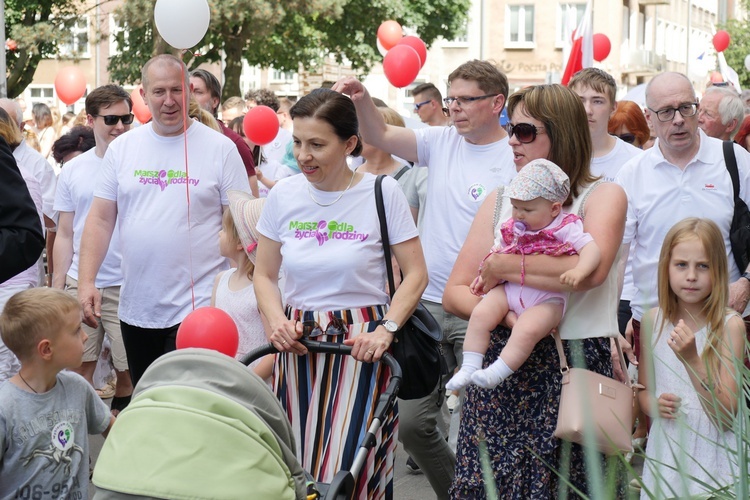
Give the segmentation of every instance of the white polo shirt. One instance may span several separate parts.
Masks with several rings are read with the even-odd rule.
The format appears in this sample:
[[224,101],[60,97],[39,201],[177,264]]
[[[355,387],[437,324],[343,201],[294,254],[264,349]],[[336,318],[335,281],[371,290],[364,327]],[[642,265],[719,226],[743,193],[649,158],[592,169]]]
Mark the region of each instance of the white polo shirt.
[[[631,302],[633,317],[639,322],[644,312],[658,305],[657,288],[657,272],[659,256],[664,238],[673,225],[687,217],[698,217],[711,219],[718,225],[724,237],[730,272],[730,282],[736,281],[740,275],[731,252],[729,233],[734,209],[732,181],[725,165],[721,141],[708,136],[700,129],[700,149],[683,170],[667,161],[660,150],[658,139],[654,147],[625,164],[616,177],[616,182],[624,188],[628,201],[627,219],[623,243],[631,245],[635,294]],[[750,154],[736,143],[734,147],[740,182],[740,198],[750,204]]]

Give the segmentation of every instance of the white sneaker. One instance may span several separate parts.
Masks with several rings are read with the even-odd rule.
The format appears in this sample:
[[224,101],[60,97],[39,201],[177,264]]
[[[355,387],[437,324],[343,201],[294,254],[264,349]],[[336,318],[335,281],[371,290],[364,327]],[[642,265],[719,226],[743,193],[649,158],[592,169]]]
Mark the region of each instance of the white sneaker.
[[452,414],[457,406],[458,406],[459,401],[459,397],[455,394],[451,393],[448,397],[446,402],[448,410]]

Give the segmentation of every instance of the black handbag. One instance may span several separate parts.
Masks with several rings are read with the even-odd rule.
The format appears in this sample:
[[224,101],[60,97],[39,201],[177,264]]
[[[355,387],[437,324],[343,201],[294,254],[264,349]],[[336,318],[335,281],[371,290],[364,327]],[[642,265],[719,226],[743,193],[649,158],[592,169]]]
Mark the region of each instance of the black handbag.
[[[396,333],[390,347],[391,353],[401,366],[403,373],[402,383],[397,396],[406,400],[419,399],[430,395],[441,381],[441,377],[447,373],[447,364],[442,353],[442,330],[440,324],[422,304],[418,303],[417,307],[413,314]],[[378,175],[375,184],[375,197],[382,238],[390,295],[392,298],[395,291],[392,262],[382,190],[382,181],[385,175]]]
[[723,141],[723,149],[726,167],[730,175],[732,181],[734,198],[734,210],[733,217],[730,229],[730,243],[734,259],[741,273],[745,272],[750,262],[750,212],[747,205],[739,196],[739,178],[736,160],[732,141]]

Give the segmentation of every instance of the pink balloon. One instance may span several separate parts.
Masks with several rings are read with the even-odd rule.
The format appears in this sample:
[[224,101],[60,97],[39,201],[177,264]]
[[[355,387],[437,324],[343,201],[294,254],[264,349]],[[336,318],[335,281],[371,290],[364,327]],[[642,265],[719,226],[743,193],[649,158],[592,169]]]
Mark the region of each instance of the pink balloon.
[[57,74],[54,83],[55,89],[59,99],[65,104],[70,105],[76,102],[85,94],[86,88],[86,79],[81,69],[76,66],[68,66],[60,69]]
[[277,136],[279,129],[279,121],[275,111],[267,106],[256,106],[248,111],[243,120],[243,129],[247,138],[255,144],[262,146],[271,142]]
[[601,33],[593,34],[593,56],[594,60],[600,62],[607,58],[610,53],[611,49],[611,43],[609,39],[606,35]]
[[403,36],[402,26],[397,22],[393,20],[387,20],[380,25],[377,32],[377,38],[381,43],[385,50],[387,51],[396,45]]
[[714,47],[717,52],[722,52],[727,49],[729,45],[731,40],[730,36],[727,32],[723,30],[718,30],[713,38],[713,43]]
[[176,339],[176,349],[191,348],[202,348],[215,350],[231,357],[236,355],[239,344],[239,336],[237,327],[233,319],[223,310],[213,307],[201,307],[188,314],[178,328]]
[[408,45],[398,45],[389,50],[384,58],[383,65],[384,72],[390,83],[397,87],[402,88],[407,86],[413,82],[418,74],[421,66],[421,60],[416,50]]
[[141,95],[140,90],[143,86],[139,85],[131,92],[131,99],[133,103],[133,107],[132,111],[139,123],[144,124],[151,120],[152,115],[142,96]]
[[425,43],[418,37],[409,35],[404,37],[399,41],[397,45],[407,45],[413,48],[418,54],[420,58],[421,63],[420,68],[423,67],[426,61],[427,53],[427,49]]

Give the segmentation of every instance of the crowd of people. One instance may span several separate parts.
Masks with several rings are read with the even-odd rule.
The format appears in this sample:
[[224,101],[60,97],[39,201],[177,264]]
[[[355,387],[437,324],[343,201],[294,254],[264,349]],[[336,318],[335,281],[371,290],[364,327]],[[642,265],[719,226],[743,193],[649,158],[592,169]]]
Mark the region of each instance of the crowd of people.
[[[750,313],[750,269],[738,268],[729,236],[734,212],[733,184],[726,164],[737,163],[740,199],[750,204],[749,107],[731,86],[711,85],[699,100],[690,79],[674,71],[657,75],[646,85],[646,106],[616,100],[617,84],[608,73],[591,67],[576,73],[567,86],[545,83],[510,92],[507,77],[491,62],[472,59],[450,73],[446,98],[429,82],[413,88],[414,112],[426,127],[408,128],[401,115],[374,97],[360,81],[349,76],[290,102],[265,89],[223,99],[219,79],[203,68],[191,72],[173,55],[158,55],[142,67],[142,94],[153,119],[134,128],[131,96],[117,85],[103,85],[86,95],[85,121],[59,136],[49,107],[34,104],[30,127],[17,100],[0,99],[0,162],[8,197],[0,196],[0,280],[0,497],[20,497],[44,484],[72,494],[88,495],[88,434],[117,432],[116,416],[126,411],[139,380],[157,358],[175,349],[179,325],[195,308],[210,305],[227,311],[239,328],[239,357],[269,341],[278,351],[247,368],[267,382],[291,423],[297,460],[315,481],[328,482],[354,462],[359,441],[391,373],[380,360],[420,301],[443,328],[442,348],[450,373],[423,399],[398,399],[377,432],[376,443],[356,481],[356,498],[398,498],[393,478],[396,443],[404,445],[412,470],[423,472],[438,499],[520,498],[587,498],[605,483],[610,496],[624,497],[627,488],[640,488],[642,498],[684,497],[731,486],[744,475],[737,429],[745,404],[742,366],[747,357],[745,322]],[[554,437],[562,381],[552,329],[558,331],[570,364],[645,387],[634,399],[632,442],[644,458],[643,475],[628,485],[627,455],[612,456]],[[255,145],[244,135],[243,114],[260,104],[277,112],[280,131],[269,144]],[[390,298],[374,189],[377,175],[385,175],[381,190],[399,287]],[[93,375],[105,338],[109,339],[117,382],[109,409],[97,394]],[[307,353],[302,336],[351,346],[351,357]],[[453,411],[457,446],[448,441],[447,406]],[[631,371],[622,374],[614,343],[623,348]],[[65,467],[46,467],[51,452],[65,457]],[[40,256],[47,228],[47,273]],[[58,176],[47,159],[58,162]]]

